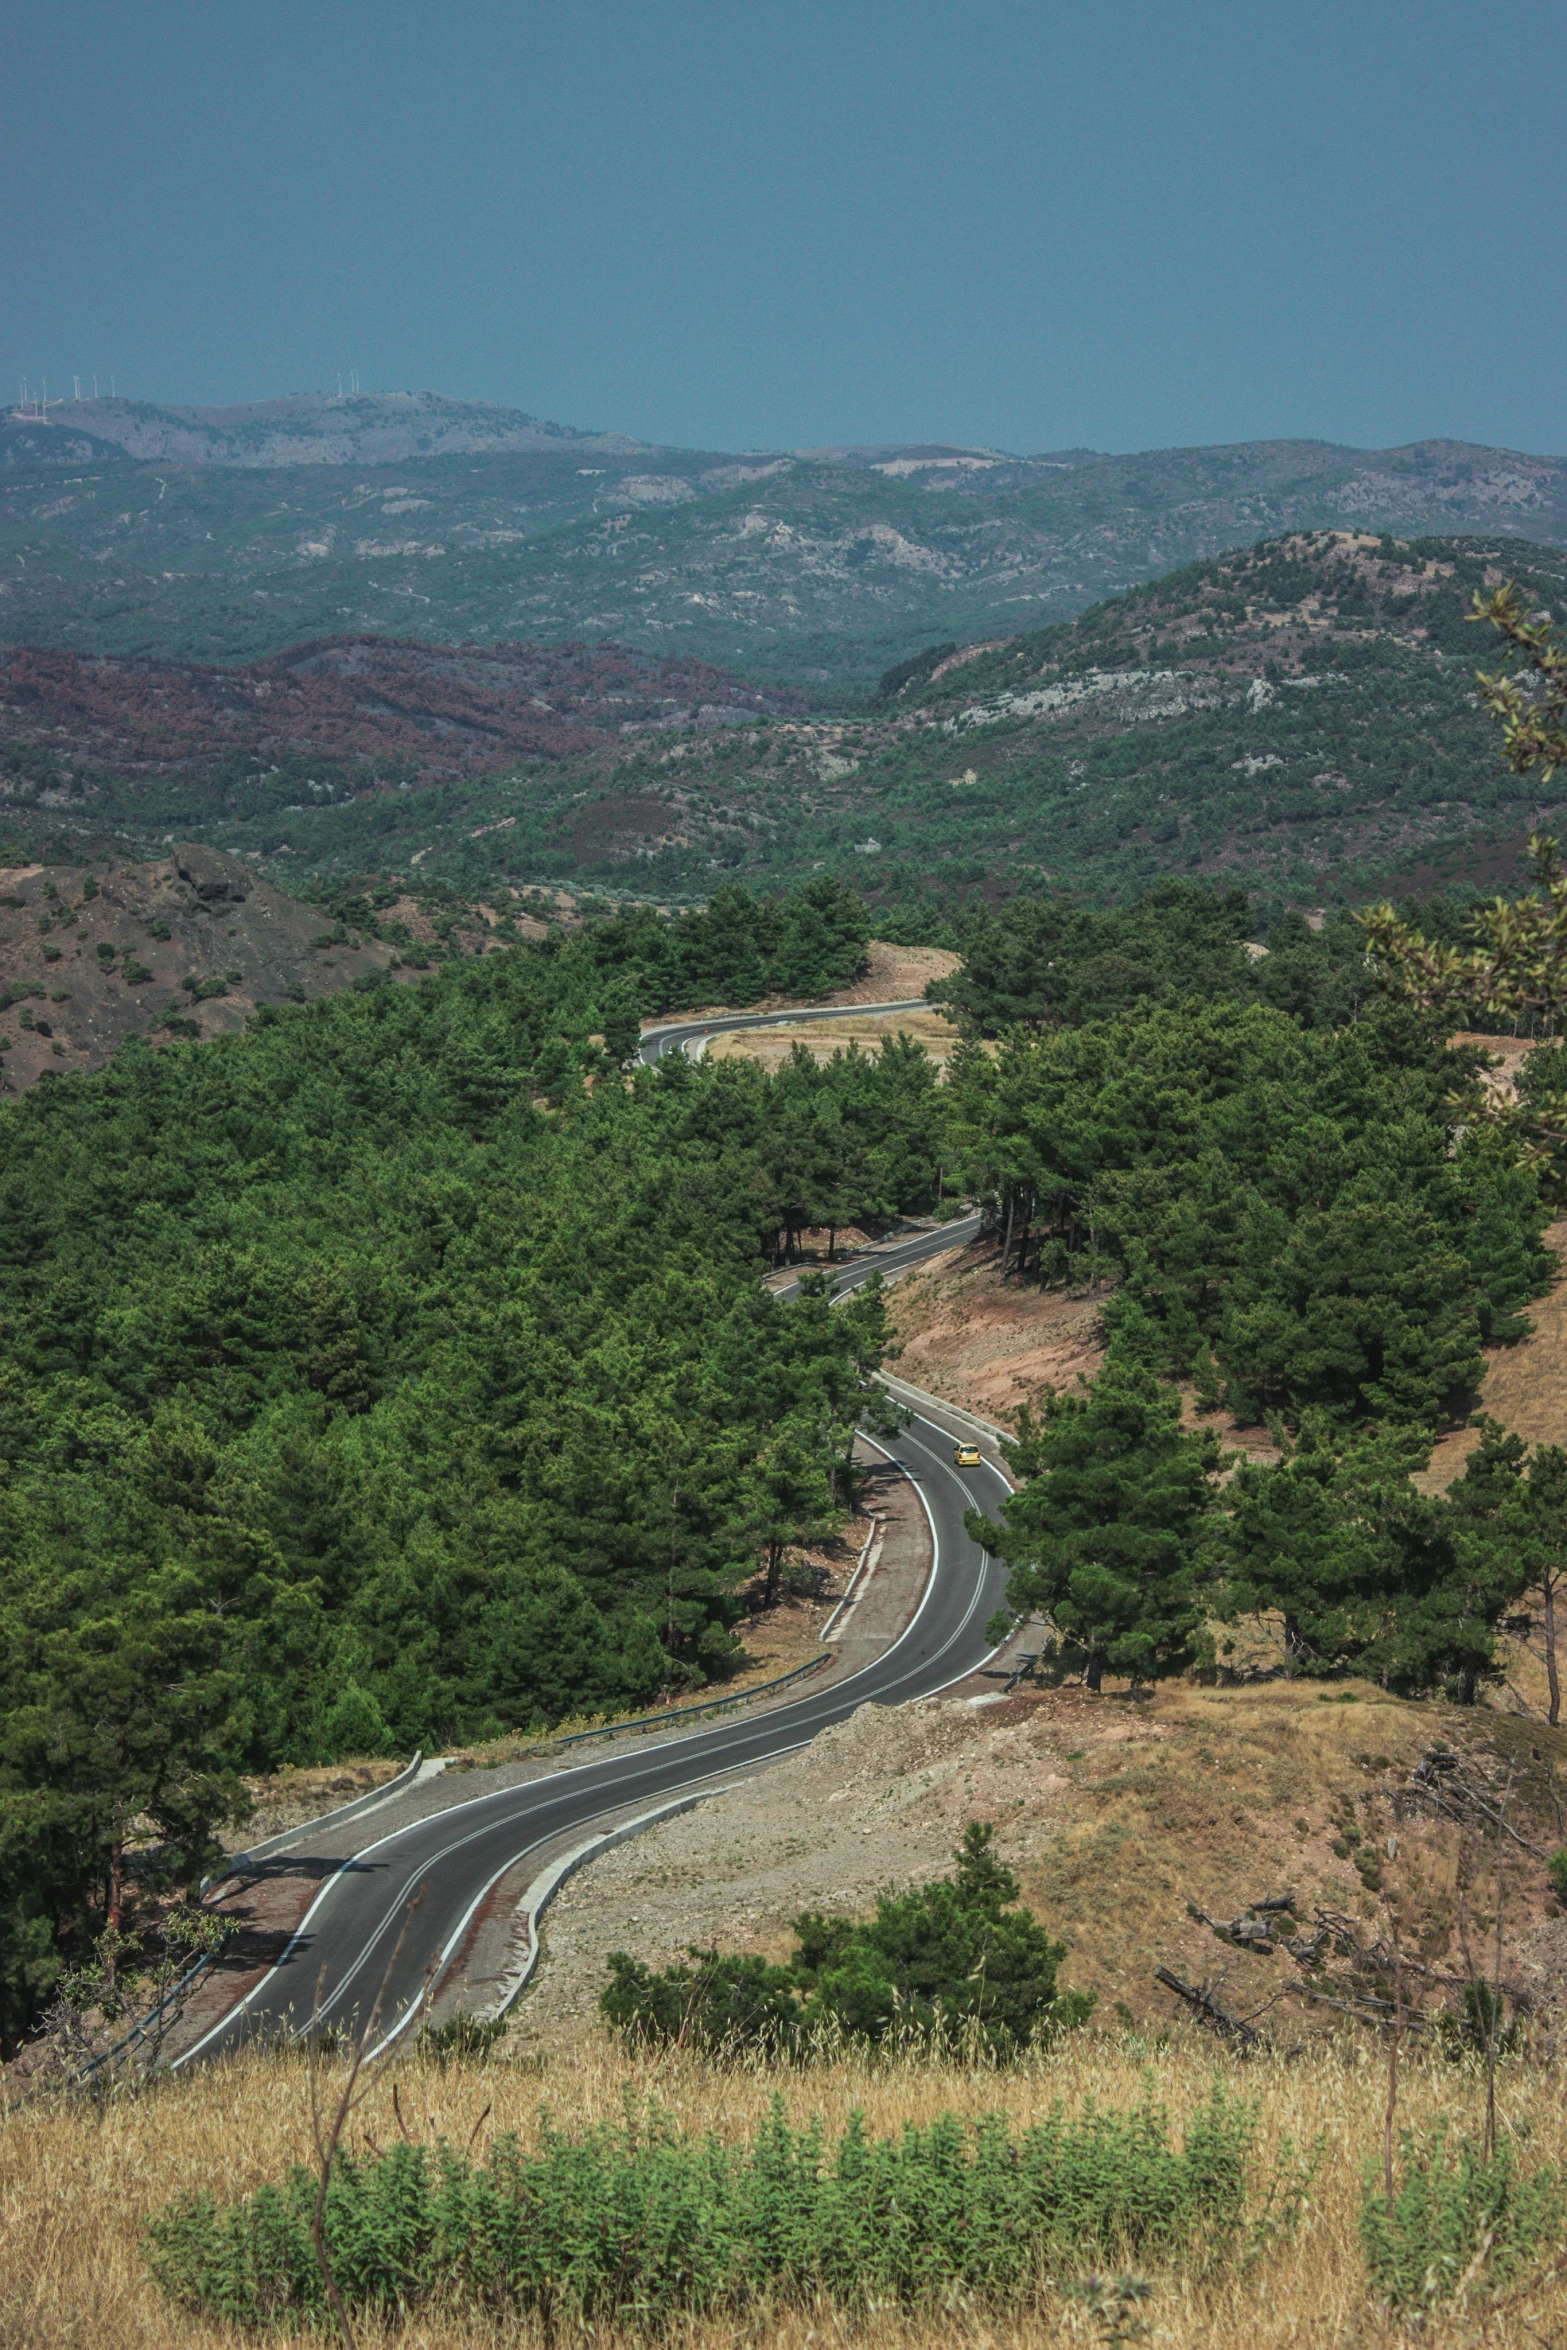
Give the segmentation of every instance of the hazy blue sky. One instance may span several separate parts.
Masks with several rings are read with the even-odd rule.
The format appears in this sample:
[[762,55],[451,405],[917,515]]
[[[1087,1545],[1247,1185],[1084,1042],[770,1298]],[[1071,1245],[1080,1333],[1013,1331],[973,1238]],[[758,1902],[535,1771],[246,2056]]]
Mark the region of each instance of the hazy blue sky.
[[1561,138],[1567,11],[1551,4],[1290,0],[1010,5],[1004,0],[767,0],[493,5],[484,0],[57,0],[7,13],[0,97],[6,227],[0,253],[0,392],[25,374],[65,390],[72,370],[155,401],[222,402],[332,385],[351,366],[369,388],[430,388],[682,444],[722,448],[938,438],[1035,450],[1080,443],[1116,449],[1293,434],[1379,445],[1442,434],[1555,452],[1566,450]]

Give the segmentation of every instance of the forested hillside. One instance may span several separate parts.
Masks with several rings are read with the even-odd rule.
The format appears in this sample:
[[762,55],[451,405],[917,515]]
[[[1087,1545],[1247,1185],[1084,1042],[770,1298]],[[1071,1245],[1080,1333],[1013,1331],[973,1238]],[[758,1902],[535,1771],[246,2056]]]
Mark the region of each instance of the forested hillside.
[[[256,1013],[247,1033],[155,1051],[136,1039],[101,1074],[53,1078],[0,1116],[0,1996],[7,2033],[56,1967],[55,1924],[105,1896],[133,1820],[154,1826],[179,1868],[235,1803],[241,1767],[427,1742],[636,1703],[728,1668],[743,1587],[768,1545],[826,1520],[882,1338],[876,1297],[834,1314],[818,1294],[780,1306],[755,1275],[820,1166],[782,1088],[743,1068],[622,1073],[644,1011],[762,987],[777,976],[816,991],[851,979],[863,961],[863,909],[825,880],[803,899],[760,910],[742,900],[668,926],[649,918],[445,967],[415,987],[373,973],[348,995]],[[897,1053],[810,1089],[817,1143],[855,1135],[850,1171],[890,1209],[932,1198],[927,1066]]]
[[[1466,620],[1473,594],[1507,570],[1534,602],[1560,603],[1565,560],[1546,548],[1449,540],[1405,542],[1325,534],[1262,545],[1167,577],[1058,628],[896,664],[857,718],[773,720],[642,735],[612,751],[447,782],[438,790],[358,789],[351,764],[319,791],[300,787],[297,757],[277,779],[242,773],[205,818],[205,838],[277,863],[276,873],[344,880],[418,874],[473,896],[506,885],[566,885],[678,899],[702,897],[727,878],[773,888],[825,867],[856,883],[881,907],[945,913],[964,901],[1063,890],[1129,900],[1167,873],[1247,888],[1264,910],[1506,878],[1531,827],[1557,804],[1549,779],[1510,774],[1475,697],[1475,670],[1499,657],[1494,637]],[[152,824],[163,806],[155,781],[103,804],[96,821]],[[28,824],[92,826],[96,804],[32,811]],[[198,811],[183,779],[170,803],[183,827]]]
[[[672,924],[647,914],[444,967],[412,987],[377,979],[308,1006],[263,1008],[243,1034],[155,1051],[132,1040],[101,1073],[55,1078],[0,1114],[0,1933],[6,2032],[19,2030],[77,1934],[120,1907],[123,1845],[152,1831],[174,1876],[196,1866],[246,1767],[433,1741],[637,1703],[728,1669],[743,1588],[780,1544],[829,1523],[886,1338],[878,1293],[778,1303],[759,1276],[801,1226],[925,1208],[956,1191],[987,1202],[1019,1279],[1115,1275],[1113,1377],[1101,1382],[1117,1494],[1161,1491],[1160,1448],[1207,1447],[1182,1476],[1199,1503],[1149,1642],[1147,1592],[1130,1601],[1151,1669],[1182,1655],[1205,1608],[1266,1603],[1287,1561],[1314,1669],[1375,1667],[1410,1689],[1483,1674],[1508,1574],[1476,1570],[1445,1503],[1410,1502],[1404,1480],[1445,1413],[1468,1408],[1484,1342],[1512,1334],[1545,1275],[1537,1187],[1514,1142],[1474,1121],[1467,1069],[1432,1022],[1346,989],[1333,940],[1302,931],[1297,1003],[1268,1000],[1230,904],[1181,890],[1116,920],[1150,984],[1109,1019],[1077,1000],[959,1050],[943,1087],[917,1046],[790,1063],[773,1079],[743,1061],[628,1071],[641,1013],[782,982],[826,988],[863,956],[863,910],[824,876],[802,898],[760,910],[737,894]],[[1211,1441],[1172,1432],[1162,1380],[1175,1375],[1301,1441],[1238,1523],[1234,1564],[1205,1535]],[[1482,1521],[1518,1465],[1488,1458]],[[1245,1531],[1283,1519],[1302,1530],[1294,1548]],[[1369,1551],[1356,1532],[1369,1489],[1380,1533]],[[1082,977],[1101,939],[1070,947]]]

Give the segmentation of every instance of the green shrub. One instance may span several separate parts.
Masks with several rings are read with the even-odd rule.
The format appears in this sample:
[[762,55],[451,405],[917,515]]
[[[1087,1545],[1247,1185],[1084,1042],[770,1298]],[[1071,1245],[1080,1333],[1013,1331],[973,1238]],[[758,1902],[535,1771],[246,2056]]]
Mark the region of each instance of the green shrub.
[[479,2019],[460,2009],[442,2025],[424,2027],[417,2036],[420,2050],[443,2066],[453,2063],[483,2063],[506,2030],[505,2018]]
[[599,2003],[605,2018],[634,2041],[654,2045],[680,2042],[714,2053],[758,2049],[781,2055],[799,2054],[823,2034],[871,2042],[952,2037],[975,2043],[991,2056],[1009,2058],[1032,2041],[1081,2024],[1093,2009],[1092,1995],[1056,1992],[1056,1972],[1065,1951],[1029,1913],[1015,1909],[1018,1882],[994,1856],[992,1827],[970,1822],[956,1855],[954,1875],[899,1896],[883,1897],[869,1922],[808,1911],[794,1921],[798,1949],[786,1967],[692,1947],[690,1963],[656,1973],[622,1951],[610,1958],[611,1980]]
[[691,2044],[709,2053],[742,2047],[788,2053],[798,2042],[801,2013],[792,1969],[762,1959],[691,1947],[692,1962],[656,1972],[624,1951],[610,1957],[610,1982],[600,1999],[601,2014],[635,2044],[647,2045]]
[[1548,1876],[1553,1890],[1563,1902],[1567,1904],[1567,1848],[1562,1848],[1552,1854],[1548,1862]]
[[1465,1985],[1459,2012],[1439,2015],[1436,2020],[1437,2044],[1451,2057],[1479,2054],[1512,2055],[1522,2047],[1525,2035],[1520,2020],[1507,2018],[1505,1997],[1486,1983],[1478,1980]]
[[1567,2213],[1563,2178],[1548,2166],[1523,2174],[1506,2141],[1489,2160],[1467,2139],[1450,2153],[1443,2124],[1426,2154],[1406,2134],[1402,2148],[1403,2180],[1389,2203],[1379,2172],[1368,2174],[1360,2220],[1361,2238],[1373,2287],[1389,2306],[1398,2310],[1437,2306],[1503,2285],[1527,2265],[1545,2237]]
[[[1193,2261],[1209,2270],[1240,2262],[1293,2222],[1308,2174],[1284,2148],[1269,2180],[1256,2180],[1255,2109],[1234,2102],[1220,2086],[1174,2145],[1164,2112],[1147,2101],[1130,2112],[1060,2112],[1016,2135],[1003,2112],[968,2123],[950,2114],[879,2141],[855,2114],[832,2146],[818,2122],[795,2130],[778,2102],[753,2141],[735,2146],[683,2134],[653,2107],[574,2140],[548,2128],[536,2155],[503,2137],[481,2166],[447,2146],[400,2145],[371,2160],[340,2158],[325,2202],[324,2239],[336,2286],[351,2310],[401,2317],[429,2300],[582,2322],[633,2318],[650,2329],[681,2313],[742,2309],[764,2296],[824,2294],[850,2309],[873,2301],[932,2306],[958,2290],[996,2304],[1037,2300],[1048,2264],[1123,2255]],[[195,2194],[149,2224],[150,2265],[163,2288],[181,2307],[240,2325],[322,2318],[325,2296],[309,2233],[318,2180],[301,2168],[225,2210]]]

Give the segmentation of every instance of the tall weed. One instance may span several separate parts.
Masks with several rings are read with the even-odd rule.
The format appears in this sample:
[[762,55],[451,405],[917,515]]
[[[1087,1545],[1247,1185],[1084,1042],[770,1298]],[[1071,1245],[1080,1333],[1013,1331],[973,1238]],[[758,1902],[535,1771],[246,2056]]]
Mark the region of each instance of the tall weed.
[[1467,2138],[1451,2151],[1443,2124],[1423,2152],[1407,2134],[1402,2141],[1403,2178],[1390,2202],[1379,2173],[1368,2172],[1360,2219],[1360,2234],[1373,2288],[1395,2311],[1435,2308],[1501,2287],[1526,2269],[1544,2241],[1567,2217],[1567,2179],[1548,2166],[1524,2173],[1505,2139],[1489,2159]]
[[[1285,2146],[1268,2181],[1257,2178],[1256,2112],[1218,2086],[1175,2144],[1164,2112],[1147,2097],[1130,2111],[1061,2111],[1018,2133],[1000,2111],[971,2123],[949,2113],[878,2139],[856,2112],[830,2145],[820,2122],[792,2127],[780,2098],[748,2144],[682,2133],[652,2103],[575,2139],[546,2126],[537,2153],[504,2136],[480,2164],[446,2146],[401,2145],[368,2161],[341,2157],[326,2200],[323,2237],[336,2288],[351,2309],[390,2317],[430,2302],[645,2324],[763,2301],[823,2295],[848,2308],[874,2301],[928,2307],[957,2287],[997,2305],[1034,2301],[1054,2264],[1137,2255],[1205,2271],[1242,2265],[1293,2221],[1310,2172]],[[185,2309],[245,2324],[320,2321],[327,2307],[309,2230],[318,2181],[298,2168],[222,2212],[203,2194],[170,2207],[149,2225],[151,2267],[165,2291]]]

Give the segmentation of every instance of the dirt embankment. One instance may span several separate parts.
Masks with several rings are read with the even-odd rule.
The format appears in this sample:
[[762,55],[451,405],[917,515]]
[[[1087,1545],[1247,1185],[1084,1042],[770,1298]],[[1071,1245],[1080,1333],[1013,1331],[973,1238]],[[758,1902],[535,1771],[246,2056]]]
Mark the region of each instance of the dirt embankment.
[[[517,2012],[523,2045],[554,2046],[590,2024],[614,1948],[669,1965],[695,1942],[780,1957],[791,1947],[790,1919],[810,1905],[863,1912],[879,1894],[943,1873],[966,1820],[990,1820],[1029,1905],[1071,1947],[1063,1982],[1098,1994],[1104,2021],[1163,2025],[1175,2011],[1155,1968],[1207,1983],[1230,2012],[1251,2015],[1306,1981],[1297,1963],[1277,1948],[1260,1955],[1219,1936],[1193,1909],[1229,1922],[1258,1901],[1290,1895],[1302,1929],[1329,1912],[1369,1945],[1385,1931],[1387,1898],[1399,1900],[1411,1979],[1434,2008],[1452,1997],[1446,1978],[1466,1979],[1465,1938],[1494,1962],[1497,1835],[1479,1811],[1460,1822],[1425,1801],[1415,1774],[1433,1746],[1469,1753],[1477,1784],[1512,1782],[1508,1818],[1529,1846],[1505,1843],[1504,1978],[1511,1998],[1532,2013],[1542,2047],[1567,2032],[1567,1914],[1547,1889],[1542,1852],[1567,1838],[1567,1734],[1495,1716],[1281,1681],[1239,1690],[1168,1684],[1144,1699],[1094,1698],[1075,1687],[864,1708],[795,1757],[606,1856],[566,1888],[545,1921],[546,1965]],[[1284,2045],[1341,2022],[1340,2011],[1285,1995],[1265,2028]]]
[[959,1031],[938,1012],[933,1009],[887,1015],[856,1015],[849,1010],[781,1028],[736,1031],[715,1036],[707,1046],[705,1057],[716,1060],[747,1058],[771,1072],[785,1064],[796,1049],[804,1048],[819,1063],[853,1046],[864,1052],[875,1052],[883,1039],[906,1037],[920,1044],[938,1068],[944,1067],[959,1041]]
[[868,970],[860,980],[824,999],[828,1004],[843,1005],[910,1000],[922,997],[930,981],[947,978],[962,965],[960,955],[934,947],[907,947],[873,939],[868,945]]
[[895,1365],[898,1375],[928,1392],[1003,1424],[1044,1385],[1065,1388],[1095,1377],[1105,1355],[1099,1312],[1106,1290],[1074,1293],[1003,1279],[997,1240],[988,1235],[973,1244],[942,1253],[898,1279],[888,1290],[888,1312],[898,1354]]

